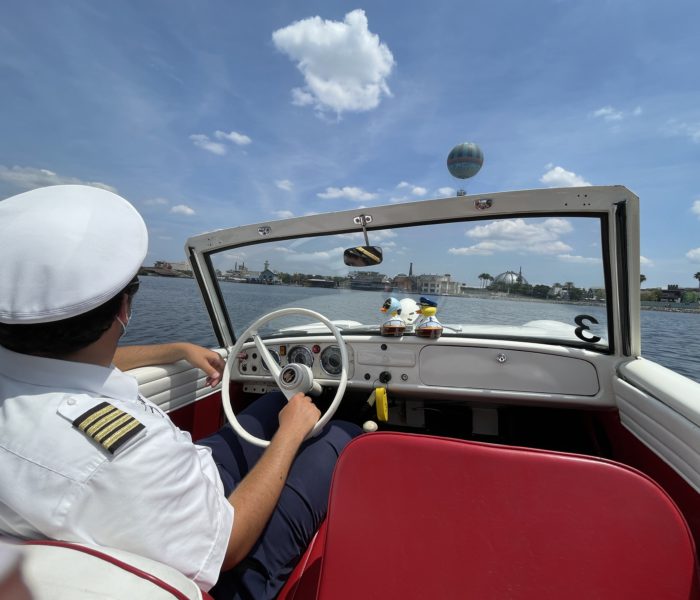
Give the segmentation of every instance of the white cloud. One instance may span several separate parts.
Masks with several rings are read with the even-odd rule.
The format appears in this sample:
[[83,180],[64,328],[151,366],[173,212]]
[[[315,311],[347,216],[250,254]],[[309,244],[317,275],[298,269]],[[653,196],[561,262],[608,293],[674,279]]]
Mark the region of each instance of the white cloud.
[[292,103],[297,106],[305,106],[314,104],[314,96],[310,93],[303,90],[299,88],[293,88],[291,94],[292,92]]
[[700,143],[700,123],[693,123],[679,122],[672,120],[667,123],[665,130],[667,134],[678,136],[688,137],[695,143]]
[[700,200],[695,200],[690,210],[700,218]]
[[[193,134],[189,136],[195,146],[212,153],[216,155],[222,156],[227,154],[228,150],[226,145],[220,142],[214,141],[206,134]],[[235,131],[227,133],[217,129],[214,133],[214,137],[219,140],[227,141],[239,146],[249,145],[252,141],[250,137]]]
[[246,258],[247,258],[248,254],[244,252],[232,252],[228,253],[224,253],[223,258],[227,260],[232,262],[235,261],[240,261]]
[[595,118],[601,118],[608,122],[620,121],[630,116],[637,117],[643,113],[641,106],[635,107],[632,111],[628,112],[616,109],[609,105],[592,112],[591,116]]
[[490,243],[484,243],[482,244],[478,244],[474,246],[468,247],[454,248],[449,248],[448,251],[449,254],[458,255],[492,255],[497,249]]
[[419,196],[423,196],[427,194],[427,189],[423,187],[412,184],[405,181],[401,181],[396,187],[399,189],[408,189],[412,195]]
[[225,155],[227,151],[226,147],[221,143],[212,141],[206,134],[193,134],[188,137],[193,141],[194,145],[202,149],[217,155]]
[[649,267],[653,267],[654,265],[653,261],[645,257],[640,255],[640,265],[642,266]]
[[147,205],[156,206],[160,205],[161,206],[168,205],[169,203],[170,202],[166,199],[161,197],[157,197],[155,198],[149,199],[145,201],[146,206]]
[[557,218],[549,218],[541,223],[529,223],[522,219],[508,219],[495,221],[487,225],[478,225],[465,233],[469,237],[480,239],[489,238],[510,239],[521,241],[526,244],[538,243],[557,239],[561,234],[573,232],[573,228],[570,222],[565,219]]
[[293,183],[289,180],[285,179],[283,180],[279,180],[275,181],[275,185],[280,189],[287,191],[291,191],[293,187]]
[[250,137],[235,131],[232,131],[228,133],[218,130],[213,135],[218,139],[227,140],[237,145],[241,146],[250,144],[252,141]]
[[578,255],[564,254],[560,254],[557,258],[564,262],[578,264],[597,264],[601,263],[601,259],[594,257],[585,257]]
[[336,261],[343,255],[344,249],[343,247],[338,247],[325,251],[317,251],[309,253],[295,253],[292,259],[296,262],[310,263],[315,262],[323,263],[327,262]]
[[623,112],[616,110],[611,106],[605,106],[593,112],[592,115],[597,118],[602,118],[606,121],[617,121],[623,119]]
[[549,170],[540,178],[540,183],[541,182],[550,187],[569,187],[590,186],[591,184],[580,176],[559,166],[554,166],[550,164],[545,167]]
[[509,248],[511,250],[519,250],[535,254],[552,255],[563,255],[569,253],[573,248],[561,240],[554,240],[554,241],[531,245],[524,248],[516,244]]
[[367,111],[377,107],[383,95],[390,96],[390,91],[386,81],[395,63],[391,52],[385,43],[381,43],[377,35],[369,31],[367,17],[361,8],[346,14],[343,22],[322,19],[318,16],[307,18],[273,32],[272,39],[277,49],[286,54],[295,62],[305,81],[305,87],[292,89],[293,103],[301,106],[312,105],[319,111],[331,110],[339,115],[346,111]]
[[526,245],[515,240],[501,239],[496,240],[480,242],[472,246],[459,248],[452,248],[448,251],[452,254],[478,254],[489,255],[498,252],[515,252],[544,255],[562,255],[570,252],[572,247],[560,240],[556,240],[537,244],[532,244]]
[[39,168],[14,166],[10,168],[0,164],[0,181],[5,182],[24,190],[29,190],[45,186],[73,184],[78,185],[87,185],[104,189],[116,193],[116,188],[100,182],[92,181],[85,181],[75,177],[63,176],[49,170]]
[[696,263],[700,263],[700,248],[694,248],[696,249],[692,249],[686,253],[686,256],[691,262]]
[[455,188],[449,187],[442,187],[437,190],[436,195],[440,197],[454,197],[456,193],[456,192]]
[[273,211],[273,213],[277,218],[282,219],[291,218],[295,216],[292,211],[286,210],[279,210],[277,211]]
[[365,191],[357,187],[346,186],[342,188],[332,187],[327,187],[325,192],[318,193],[317,196],[324,199],[331,199],[344,198],[355,201],[365,201],[375,199],[377,198],[377,194]]
[[172,213],[185,215],[190,216],[195,214],[194,210],[188,206],[183,204],[179,204],[172,207],[170,211]]
[[449,249],[449,253],[459,255],[488,255],[498,252],[510,251],[533,254],[570,256],[572,248],[560,239],[561,235],[572,232],[573,228],[568,220],[557,218],[550,218],[540,223],[528,223],[521,219],[511,219],[493,222],[487,225],[476,226],[466,232],[467,236],[480,241],[473,245],[466,247]]

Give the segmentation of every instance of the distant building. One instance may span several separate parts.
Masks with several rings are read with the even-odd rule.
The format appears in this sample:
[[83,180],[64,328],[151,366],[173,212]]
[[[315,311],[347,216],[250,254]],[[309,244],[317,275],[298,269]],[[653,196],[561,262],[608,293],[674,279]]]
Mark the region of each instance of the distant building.
[[681,302],[684,290],[679,288],[679,285],[675,284],[669,284],[666,290],[661,290],[660,302]]
[[227,270],[224,276],[224,280],[239,282],[247,282],[252,283],[256,282],[259,275],[259,273],[248,269],[243,262],[241,264],[235,263],[234,268],[235,269]]
[[260,283],[269,284],[277,284],[281,282],[275,273],[269,269],[269,261],[265,261],[263,271],[259,272],[258,279]]
[[144,275],[168,277],[184,277],[191,276],[192,272],[189,263],[171,263],[164,261],[156,261],[152,267],[142,267],[139,271],[139,275]]
[[333,288],[338,287],[337,282],[333,280],[329,279],[317,278],[309,278],[304,280],[303,285],[306,287],[310,287]]
[[568,300],[569,296],[568,290],[560,285],[554,284],[550,289],[547,295],[553,298],[558,298],[564,300]]
[[413,274],[413,263],[410,263],[408,275],[401,273],[397,275],[393,278],[393,287],[398,291],[409,293],[417,292],[418,287],[417,284],[417,278]]
[[192,271],[191,266],[188,260],[180,262],[171,262],[170,264],[172,269],[177,271],[191,274]]
[[393,284],[391,280],[384,274],[374,271],[353,271],[348,274],[347,279],[350,289],[366,291],[384,291],[388,292],[392,290]]
[[522,268],[520,268],[519,272],[511,271],[507,271],[496,276],[493,282],[495,284],[503,284],[507,286],[515,285],[520,284],[528,285],[528,281],[523,277],[522,272]]
[[432,294],[439,295],[443,294],[452,295],[460,293],[460,286],[459,282],[453,281],[450,274],[442,275],[420,275],[416,277],[417,291],[422,294]]

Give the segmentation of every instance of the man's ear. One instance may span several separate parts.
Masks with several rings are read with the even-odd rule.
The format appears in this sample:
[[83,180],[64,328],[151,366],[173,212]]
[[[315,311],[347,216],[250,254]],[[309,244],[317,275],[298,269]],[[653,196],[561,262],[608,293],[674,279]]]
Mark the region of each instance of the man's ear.
[[121,321],[125,323],[129,318],[129,314],[130,310],[131,300],[127,293],[122,294],[122,299],[120,305],[119,311],[117,315]]

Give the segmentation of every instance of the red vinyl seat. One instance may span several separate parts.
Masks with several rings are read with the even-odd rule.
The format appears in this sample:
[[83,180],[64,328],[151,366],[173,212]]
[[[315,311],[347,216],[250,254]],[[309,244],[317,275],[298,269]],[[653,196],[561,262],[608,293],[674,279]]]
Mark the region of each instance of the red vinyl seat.
[[275,600],[314,600],[316,596],[320,575],[326,531],[326,521],[324,521],[303,555]]
[[687,524],[672,500],[655,482],[635,470],[610,461],[576,455],[397,433],[374,433],[354,439],[339,457],[332,484],[318,598],[336,600],[364,598],[517,599],[642,599],[686,600],[697,596],[697,568],[694,545]]

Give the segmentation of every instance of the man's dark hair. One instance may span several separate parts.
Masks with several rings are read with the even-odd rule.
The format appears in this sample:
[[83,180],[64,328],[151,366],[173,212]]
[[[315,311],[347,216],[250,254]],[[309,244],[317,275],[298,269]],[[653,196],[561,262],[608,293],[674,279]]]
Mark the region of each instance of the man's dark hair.
[[55,322],[22,324],[8,324],[0,323],[0,345],[11,351],[26,354],[53,357],[69,355],[82,349],[99,339],[104,332],[110,327],[119,311],[124,293],[128,295],[130,302],[138,287],[138,279],[134,278],[125,288],[108,301],[86,313]]

